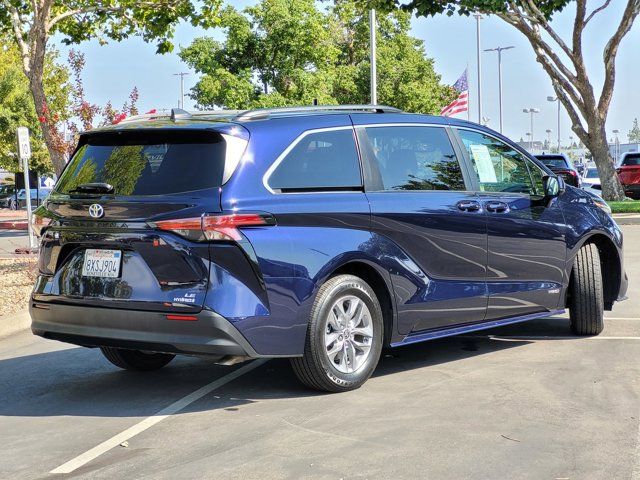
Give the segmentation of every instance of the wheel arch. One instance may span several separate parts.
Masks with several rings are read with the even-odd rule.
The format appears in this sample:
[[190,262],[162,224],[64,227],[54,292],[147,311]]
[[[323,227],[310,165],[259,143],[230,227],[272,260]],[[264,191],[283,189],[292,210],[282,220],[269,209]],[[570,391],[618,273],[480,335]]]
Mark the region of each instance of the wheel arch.
[[[575,256],[580,248],[587,244],[591,243],[595,244],[598,249],[603,282],[605,310],[611,310],[614,302],[618,299],[622,277],[622,265],[618,248],[615,243],[607,234],[597,231],[584,238],[573,250],[568,263],[569,283],[571,287],[573,273]],[[568,304],[568,296],[565,303]],[[570,287],[566,292],[570,292]]]

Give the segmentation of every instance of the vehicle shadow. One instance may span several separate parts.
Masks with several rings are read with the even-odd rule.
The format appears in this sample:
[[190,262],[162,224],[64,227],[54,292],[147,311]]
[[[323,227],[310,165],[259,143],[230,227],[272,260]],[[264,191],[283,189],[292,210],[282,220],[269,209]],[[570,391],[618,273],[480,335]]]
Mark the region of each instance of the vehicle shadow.
[[[27,417],[74,416],[119,417],[142,417],[151,415],[187,394],[239,368],[215,365],[203,358],[178,357],[168,366],[156,372],[133,372],[120,370],[106,361],[97,349],[88,349],[77,347],[0,360],[0,416]],[[385,351],[374,374],[375,378],[415,369],[420,369],[483,355],[488,355],[529,344],[529,340],[493,341],[487,335],[509,335],[517,331],[518,335],[537,335],[565,337],[569,334],[567,319],[547,319],[531,322],[527,325],[503,327],[461,337],[451,337]],[[309,390],[299,384],[285,359],[273,359],[210,395],[217,401],[197,402],[189,406],[187,411],[233,408],[252,402],[268,399],[311,397],[325,394]]]

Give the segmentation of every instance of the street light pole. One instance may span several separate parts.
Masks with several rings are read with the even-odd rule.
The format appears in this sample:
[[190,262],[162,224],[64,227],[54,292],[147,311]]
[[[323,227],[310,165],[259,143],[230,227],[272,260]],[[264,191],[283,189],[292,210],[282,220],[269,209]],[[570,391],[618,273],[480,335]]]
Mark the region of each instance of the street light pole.
[[539,109],[535,108],[531,107],[533,108],[524,108],[522,112],[530,114],[530,131],[531,135],[530,140],[530,150],[533,150],[534,137],[533,122],[533,117],[535,113],[539,113],[540,111]]
[[481,14],[475,14],[476,22],[477,51],[477,84],[478,106],[478,124],[482,124],[482,72],[481,49],[481,43],[480,20],[483,18]]
[[560,126],[560,122],[561,106],[559,98],[556,96],[547,96],[547,100],[551,102],[557,101],[557,135],[558,149],[558,153],[560,153],[561,145]]
[[372,106],[377,104],[377,77],[376,44],[376,16],[375,9],[371,9],[369,13],[370,29],[370,98]]
[[614,165],[617,165],[620,155],[620,147],[619,136],[618,138],[619,130],[615,129],[612,131],[615,136],[614,153]]
[[172,75],[176,76],[180,76],[180,90],[181,94],[180,95],[179,108],[184,109],[184,77],[190,74],[187,72],[180,72]]
[[498,47],[490,49],[485,49],[486,52],[494,51],[498,53],[498,76],[499,98],[499,129],[500,133],[503,133],[503,110],[502,87],[502,76],[501,57],[502,51],[514,48],[513,46],[508,46],[506,47]]

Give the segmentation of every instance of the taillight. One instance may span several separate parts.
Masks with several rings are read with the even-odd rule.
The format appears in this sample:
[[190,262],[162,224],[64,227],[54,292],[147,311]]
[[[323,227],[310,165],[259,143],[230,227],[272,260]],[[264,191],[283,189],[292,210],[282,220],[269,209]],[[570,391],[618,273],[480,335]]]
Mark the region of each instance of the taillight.
[[152,224],[155,228],[166,231],[170,231],[184,237],[198,241],[238,241],[243,238],[239,229],[243,227],[253,227],[275,225],[275,219],[271,214],[257,213],[243,213],[235,214],[208,215],[196,218],[176,219],[159,221]]
[[41,236],[45,228],[46,228],[52,223],[52,219],[48,217],[42,216],[34,212],[31,218],[31,226],[35,235],[39,238]]

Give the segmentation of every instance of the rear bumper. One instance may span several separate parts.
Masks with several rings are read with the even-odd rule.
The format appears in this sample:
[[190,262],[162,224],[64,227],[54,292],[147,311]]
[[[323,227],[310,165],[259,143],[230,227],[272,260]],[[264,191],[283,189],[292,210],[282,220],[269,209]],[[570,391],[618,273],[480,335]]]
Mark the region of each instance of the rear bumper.
[[186,321],[169,320],[164,313],[66,305],[37,302],[31,300],[29,309],[32,320],[32,332],[42,337],[88,347],[108,346],[121,348],[180,354],[215,356],[233,356],[260,357],[249,343],[235,327],[223,317],[211,311],[204,310],[194,315],[198,320]]
[[640,183],[626,184],[623,183],[623,188],[626,194],[640,195]]

